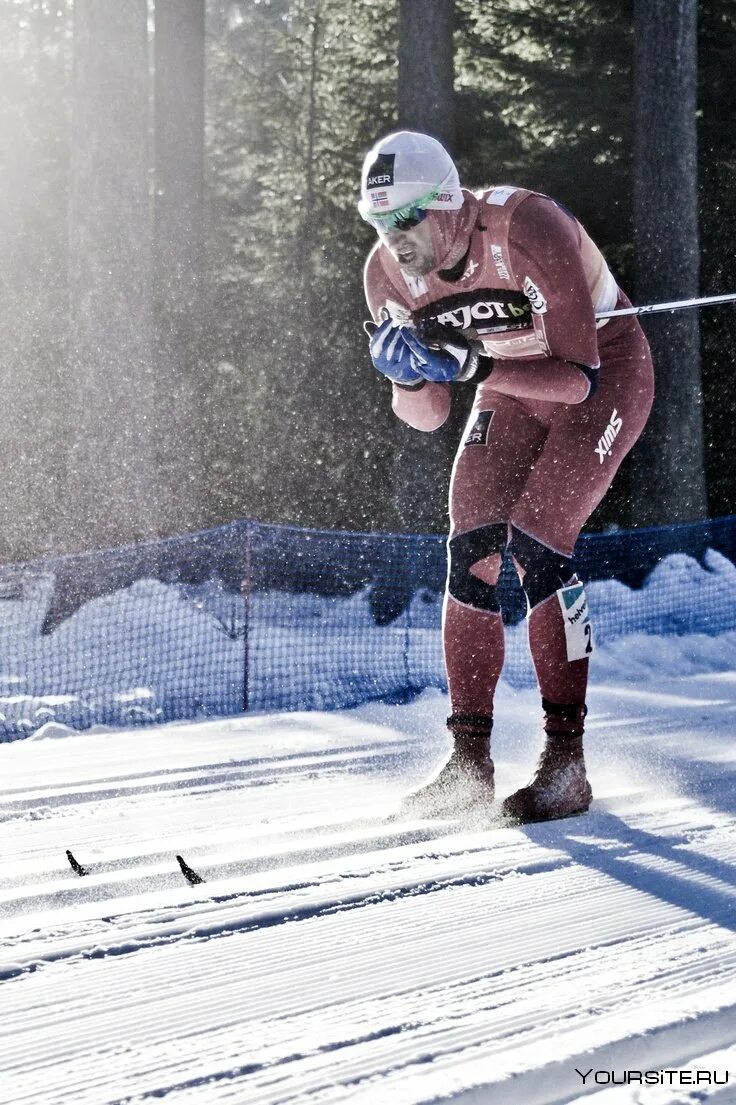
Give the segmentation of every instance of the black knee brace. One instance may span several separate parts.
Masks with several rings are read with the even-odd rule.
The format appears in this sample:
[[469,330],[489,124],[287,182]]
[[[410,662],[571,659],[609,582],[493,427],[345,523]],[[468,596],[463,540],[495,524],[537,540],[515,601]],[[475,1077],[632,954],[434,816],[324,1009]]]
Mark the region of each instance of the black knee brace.
[[561,587],[567,584],[574,574],[571,558],[558,553],[526,534],[512,527],[512,538],[509,547],[512,554],[525,573],[522,585],[531,609],[552,595]]
[[502,554],[507,540],[507,523],[494,523],[455,536],[448,543],[449,560],[448,589],[450,595],[460,603],[488,612],[500,612],[500,608],[496,585],[487,583],[472,573],[470,569],[476,563],[495,553]]

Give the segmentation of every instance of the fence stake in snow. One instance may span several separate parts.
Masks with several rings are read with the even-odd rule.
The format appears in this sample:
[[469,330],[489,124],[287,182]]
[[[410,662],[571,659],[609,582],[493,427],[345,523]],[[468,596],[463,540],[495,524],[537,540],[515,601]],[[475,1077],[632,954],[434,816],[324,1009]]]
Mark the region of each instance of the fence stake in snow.
[[183,875],[191,886],[204,883],[206,881],[188,865],[181,855],[175,855]]
[[67,849],[66,854],[68,860],[75,873],[80,876],[85,876],[88,874],[88,870],[84,867],[76,860],[71,851]]

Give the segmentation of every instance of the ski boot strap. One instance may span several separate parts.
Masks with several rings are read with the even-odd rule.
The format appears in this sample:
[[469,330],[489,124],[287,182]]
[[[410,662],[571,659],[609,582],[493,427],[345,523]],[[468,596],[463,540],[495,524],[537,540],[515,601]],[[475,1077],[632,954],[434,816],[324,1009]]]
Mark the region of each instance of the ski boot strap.
[[475,758],[484,754],[489,754],[490,746],[490,738],[493,721],[492,716],[457,712],[450,715],[447,719],[447,726],[454,738],[456,751],[471,758]]
[[542,697],[542,704],[545,716],[544,727],[548,736],[560,736],[581,737],[584,729],[584,720],[588,712],[586,704],[560,704],[552,702]]

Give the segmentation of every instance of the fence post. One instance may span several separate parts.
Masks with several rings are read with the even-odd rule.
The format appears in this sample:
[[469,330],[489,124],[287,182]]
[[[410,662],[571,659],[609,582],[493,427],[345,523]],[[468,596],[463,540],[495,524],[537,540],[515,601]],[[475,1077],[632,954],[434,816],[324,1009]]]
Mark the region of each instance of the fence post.
[[417,546],[420,539],[418,535],[412,534],[409,539],[410,543],[409,548],[409,594],[406,611],[406,623],[404,639],[404,662],[407,694],[411,694],[412,686],[411,665],[410,661],[411,643],[411,630],[412,626],[411,613],[416,584],[417,566]]
[[244,576],[241,587],[244,605],[243,660],[244,664],[243,677],[243,712],[248,713],[250,701],[250,651],[249,646],[251,611],[252,591],[252,523],[248,519],[245,527]]

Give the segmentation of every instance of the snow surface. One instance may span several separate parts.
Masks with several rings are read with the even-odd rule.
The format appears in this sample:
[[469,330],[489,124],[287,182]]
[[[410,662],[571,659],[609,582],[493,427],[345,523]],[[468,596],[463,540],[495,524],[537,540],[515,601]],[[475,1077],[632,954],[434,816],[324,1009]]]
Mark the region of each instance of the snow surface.
[[[405,790],[424,777],[447,749],[445,695],[432,689],[406,707],[373,704],[337,713],[260,714],[188,724],[74,733],[52,720],[31,739],[0,745],[0,1100],[17,1105],[229,1102],[235,1105],[420,1105],[447,1100],[464,1105],[543,1105],[584,1100],[600,1105],[719,1105],[736,1101],[736,671],[724,670],[735,648],[731,633],[694,650],[675,637],[623,641],[615,677],[591,687],[587,753],[595,797],[590,813],[579,819],[515,829],[434,822],[397,823],[386,819]],[[498,698],[495,755],[501,797],[526,780],[539,740],[537,693],[502,682]],[[645,1086],[582,1082],[584,1072],[682,1071],[685,1084]],[[178,871],[177,852],[207,881],[191,888]],[[67,847],[90,873],[79,878],[66,863]],[[724,1085],[693,1084],[696,1072],[714,1072]]]

